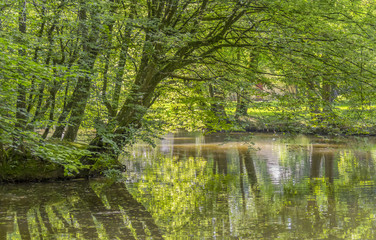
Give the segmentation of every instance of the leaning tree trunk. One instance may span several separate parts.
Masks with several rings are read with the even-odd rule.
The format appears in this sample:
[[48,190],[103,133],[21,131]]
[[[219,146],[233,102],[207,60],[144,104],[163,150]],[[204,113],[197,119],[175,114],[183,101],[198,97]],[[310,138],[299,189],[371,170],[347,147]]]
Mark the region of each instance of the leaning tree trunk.
[[154,96],[155,88],[165,76],[161,73],[165,71],[158,71],[154,63],[144,64],[142,69],[139,70],[129,95],[115,118],[106,125],[106,131],[99,133],[98,131],[96,136],[89,145],[88,150],[92,152],[91,156],[87,156],[82,159],[83,164],[94,164],[98,157],[102,154],[106,154],[118,164],[117,159],[125,145],[131,144],[134,139],[134,134],[141,126],[141,122],[148,109],[155,100]]
[[85,110],[90,94],[91,81],[89,77],[85,76],[86,77],[80,77],[77,85],[72,97],[72,101],[73,105],[71,110],[71,114],[69,122],[70,126],[69,124],[66,134],[64,136],[64,140],[73,141],[75,140],[79,129],[79,127],[83,119]]
[[[234,24],[238,22],[247,12],[243,7],[249,4],[239,4],[234,7],[232,13],[223,17],[223,24],[216,26],[214,32],[203,31],[199,38],[193,37],[192,41],[188,41],[172,50],[168,47],[169,41],[165,41],[160,37],[160,33],[164,31],[169,34],[171,28],[176,28],[178,32],[185,28],[187,22],[183,17],[179,7],[188,11],[190,4],[188,1],[185,7],[178,2],[165,5],[166,1],[152,1],[153,3],[147,5],[147,19],[154,23],[157,19],[161,19],[161,23],[158,27],[148,26],[143,29],[144,39],[142,40],[144,44],[140,61],[137,68],[136,78],[128,93],[127,97],[114,118],[111,118],[104,131],[97,132],[97,136],[91,141],[89,148],[92,154],[81,159],[84,164],[91,164],[96,163],[96,159],[103,153],[110,154],[112,158],[116,159],[125,145],[132,143],[135,130],[141,127],[142,120],[148,109],[156,99],[154,94],[156,88],[161,81],[168,77],[173,77],[173,73],[191,64],[198,63],[203,59],[211,57],[212,53],[224,47],[221,41],[226,39]],[[200,24],[202,17],[206,15],[207,7],[210,1],[202,1],[202,4],[194,4],[197,8],[192,16],[193,28],[188,30],[194,33],[195,29],[200,29]],[[223,105],[218,107],[226,120],[227,119]],[[172,52],[174,56],[167,57]],[[136,0],[131,2],[136,5]],[[115,99],[117,102],[117,96],[115,95]]]

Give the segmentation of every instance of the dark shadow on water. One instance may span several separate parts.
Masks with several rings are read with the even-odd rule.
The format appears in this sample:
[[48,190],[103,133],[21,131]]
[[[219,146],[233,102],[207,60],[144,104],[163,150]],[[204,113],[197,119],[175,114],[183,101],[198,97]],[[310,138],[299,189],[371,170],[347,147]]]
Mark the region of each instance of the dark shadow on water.
[[1,197],[0,202],[0,239],[63,239],[87,239],[163,239],[162,233],[156,224],[151,214],[138,202],[130,194],[124,184],[108,184],[104,181],[97,180],[93,181],[81,181],[57,183],[26,184],[8,185],[0,186]]

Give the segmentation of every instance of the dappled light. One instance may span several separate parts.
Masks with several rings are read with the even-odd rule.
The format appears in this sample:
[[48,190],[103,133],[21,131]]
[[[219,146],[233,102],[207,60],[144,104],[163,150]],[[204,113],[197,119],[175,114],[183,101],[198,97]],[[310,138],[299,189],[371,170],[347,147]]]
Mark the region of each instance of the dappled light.
[[374,208],[376,196],[375,188],[376,170],[374,139],[370,137],[367,144],[356,139],[333,139],[297,136],[233,134],[214,134],[210,135],[179,133],[166,135],[155,148],[142,144],[135,145],[130,154],[124,155],[122,160],[127,166],[127,179],[125,183],[116,183],[107,179],[88,180],[84,179],[66,182],[0,185],[0,239],[180,239],[193,238],[198,239],[229,238],[252,239],[375,239],[376,212]]
[[376,4],[367,0],[80,0],[1,0],[0,5],[0,195],[0,239],[297,239],[375,239],[375,178],[376,94]]
[[175,138],[169,134],[156,149],[139,146],[134,149],[134,159],[128,162],[129,189],[133,196],[145,206],[155,218],[158,225],[165,230],[164,236],[168,239],[185,238],[195,236],[201,239],[216,238],[273,239],[277,238],[298,239],[372,239],[376,236],[374,230],[376,212],[374,208],[376,193],[372,190],[375,185],[376,167],[372,153],[374,148],[372,144],[362,150],[353,147],[357,141],[353,140],[299,137],[285,137],[277,135],[255,135],[252,139],[253,145],[247,145],[238,134],[225,141],[229,134],[217,134],[206,136],[198,134],[183,138],[178,133]]

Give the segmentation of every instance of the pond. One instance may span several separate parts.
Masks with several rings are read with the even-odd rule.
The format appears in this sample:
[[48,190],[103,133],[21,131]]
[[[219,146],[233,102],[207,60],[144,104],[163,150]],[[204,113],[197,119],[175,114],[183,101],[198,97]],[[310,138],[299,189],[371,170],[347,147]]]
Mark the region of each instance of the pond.
[[0,185],[0,239],[277,239],[376,239],[376,141],[371,138],[347,139],[331,139],[322,137],[290,136],[263,134],[227,134],[221,133],[208,135],[181,133],[167,134],[155,148],[141,144],[136,145],[123,157],[127,168],[127,183],[110,184],[102,179],[88,181],[81,180],[67,182]]

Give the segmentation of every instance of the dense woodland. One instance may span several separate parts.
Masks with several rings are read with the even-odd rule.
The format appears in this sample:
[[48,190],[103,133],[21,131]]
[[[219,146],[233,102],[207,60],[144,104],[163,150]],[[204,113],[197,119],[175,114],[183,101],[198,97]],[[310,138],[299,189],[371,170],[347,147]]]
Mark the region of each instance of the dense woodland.
[[[30,179],[77,174],[100,173],[112,174],[121,169],[116,159],[127,147],[140,140],[153,144],[153,138],[164,132],[179,129],[213,131],[251,131],[292,132],[328,134],[376,134],[376,127],[374,102],[375,86],[375,60],[374,53],[376,30],[375,3],[365,0],[230,0],[78,0],[47,1],[43,0],[1,0],[0,7],[0,154],[1,179],[16,178]],[[17,166],[23,166],[28,171],[18,172]]]

